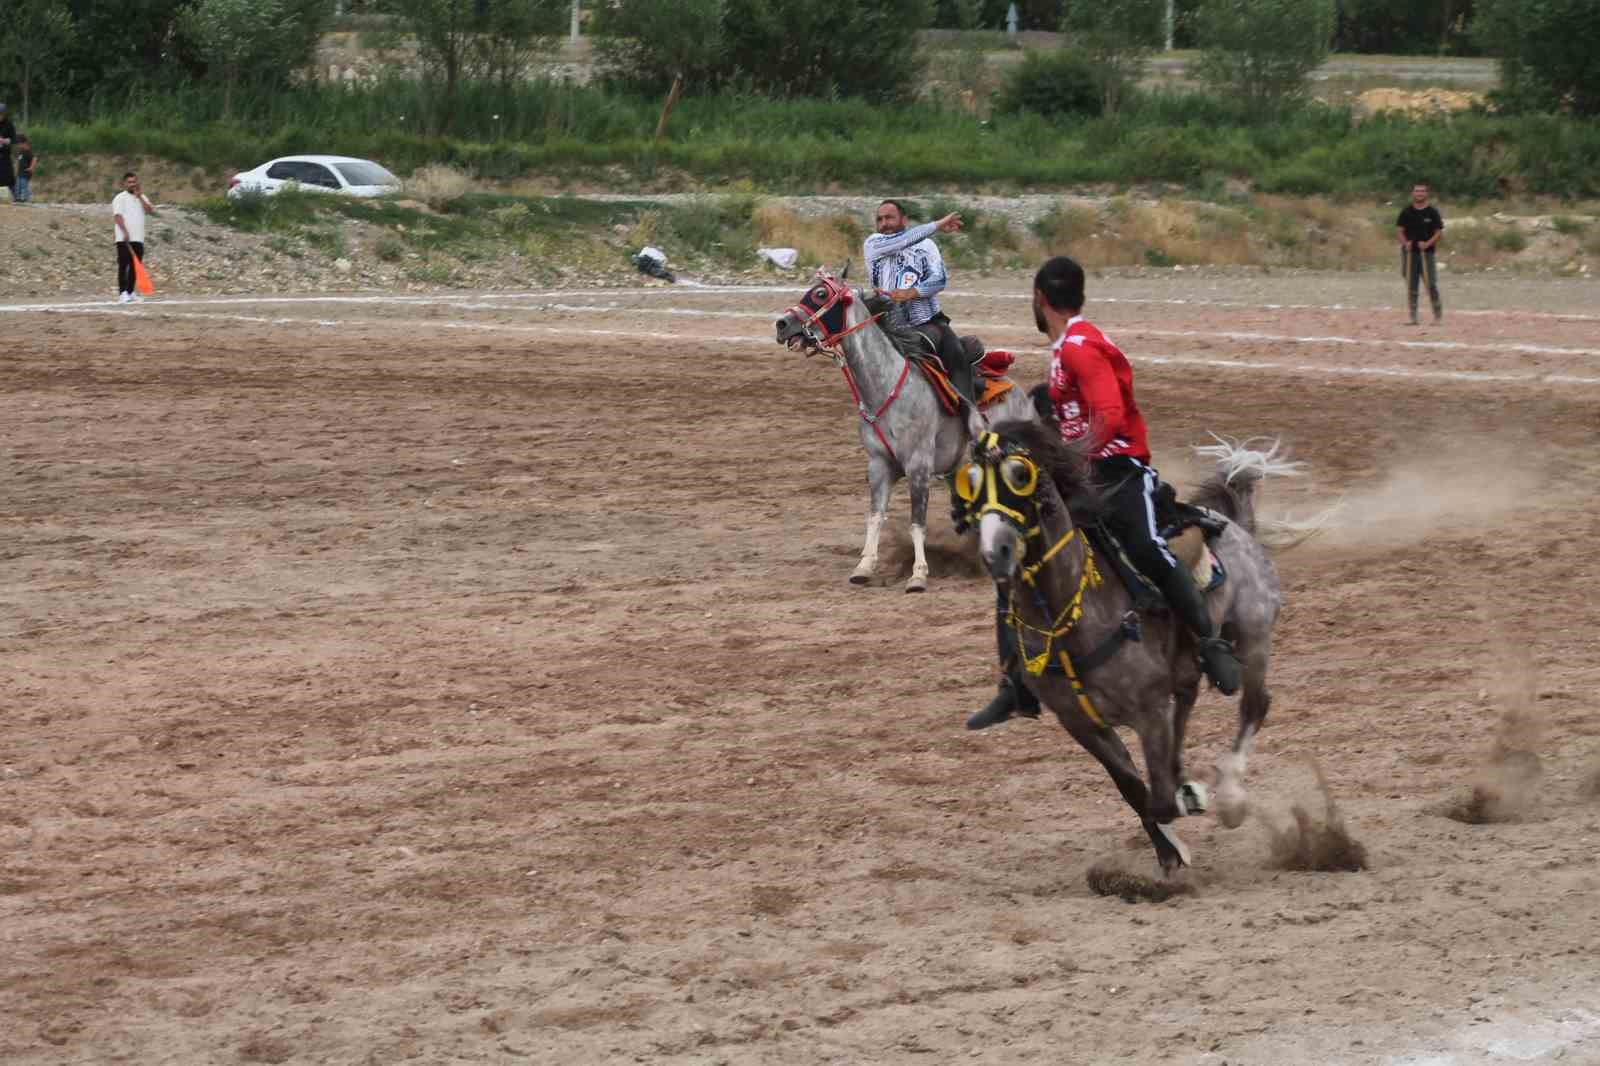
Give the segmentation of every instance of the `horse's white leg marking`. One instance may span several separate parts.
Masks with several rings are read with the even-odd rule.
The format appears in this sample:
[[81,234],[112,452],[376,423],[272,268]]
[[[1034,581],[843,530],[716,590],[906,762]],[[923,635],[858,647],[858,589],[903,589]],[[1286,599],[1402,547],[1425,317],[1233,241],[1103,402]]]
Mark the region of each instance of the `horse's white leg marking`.
[[1183,866],[1192,866],[1191,854],[1185,843],[1177,836],[1170,823],[1157,823],[1157,829],[1174,848],[1177,852]]
[[1250,729],[1241,738],[1234,750],[1220,757],[1216,763],[1217,779],[1217,815],[1226,828],[1238,828],[1248,816],[1248,798],[1243,782],[1249,755],[1256,734],[1254,729]]
[[851,576],[851,582],[858,584],[865,584],[875,572],[879,549],[880,534],[886,519],[886,512],[874,511],[868,515],[866,538],[861,559]]
[[912,574],[906,585],[906,592],[919,592],[927,590],[928,566],[925,547],[926,535],[925,527],[913,524],[910,528],[914,551],[914,564]]
[[1184,781],[1179,787],[1177,794],[1177,802],[1180,813],[1185,816],[1202,815],[1208,808],[1208,791],[1204,783],[1197,781]]

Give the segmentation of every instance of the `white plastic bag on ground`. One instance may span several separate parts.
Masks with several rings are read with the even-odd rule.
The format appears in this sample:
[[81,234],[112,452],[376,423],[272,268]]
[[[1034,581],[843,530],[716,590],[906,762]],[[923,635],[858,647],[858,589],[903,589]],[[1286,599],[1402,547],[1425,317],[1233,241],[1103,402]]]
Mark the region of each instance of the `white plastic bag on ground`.
[[793,248],[758,248],[756,254],[761,258],[784,270],[792,269],[796,264],[799,252]]

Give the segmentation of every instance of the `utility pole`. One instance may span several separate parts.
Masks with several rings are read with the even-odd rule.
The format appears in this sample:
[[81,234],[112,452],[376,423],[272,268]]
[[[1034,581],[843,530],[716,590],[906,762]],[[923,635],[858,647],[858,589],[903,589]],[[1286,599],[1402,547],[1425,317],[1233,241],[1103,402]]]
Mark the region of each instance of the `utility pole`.
[[579,41],[580,33],[580,12],[581,0],[572,0],[569,38],[571,42],[575,44]]
[[1167,0],[1165,18],[1165,50],[1171,52],[1174,48],[1175,6],[1175,0]]
[[1009,4],[1006,20],[1007,36],[1014,41],[1017,35],[1019,18],[1017,8],[1015,2]]

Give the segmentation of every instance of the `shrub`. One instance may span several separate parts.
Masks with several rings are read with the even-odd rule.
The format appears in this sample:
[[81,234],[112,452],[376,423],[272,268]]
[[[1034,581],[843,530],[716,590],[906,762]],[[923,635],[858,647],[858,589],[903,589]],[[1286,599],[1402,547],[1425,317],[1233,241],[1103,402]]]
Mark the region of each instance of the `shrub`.
[[1204,81],[1258,103],[1276,101],[1302,93],[1309,74],[1326,60],[1335,24],[1335,0],[1203,0],[1195,14],[1196,31],[1203,49],[1196,71]]
[[469,175],[457,167],[445,164],[434,164],[419,168],[405,183],[405,190],[407,194],[426,203],[431,207],[440,208],[476,191],[475,183]]
[[1495,232],[1491,239],[1491,243],[1496,250],[1511,253],[1517,253],[1522,251],[1528,246],[1528,240],[1521,230],[1512,225]]
[[1008,73],[997,107],[998,111],[1008,114],[1029,112],[1053,118],[1071,115],[1091,116],[1100,114],[1103,107],[1103,92],[1099,72],[1087,54],[1074,49],[1059,49],[1054,51],[1028,51],[1022,63]]
[[1569,236],[1581,235],[1587,229],[1587,222],[1567,216],[1555,216],[1552,220],[1552,226],[1557,233]]
[[931,23],[931,0],[884,0],[871,4],[838,4],[830,0],[621,0],[616,5],[600,7],[595,29],[604,64],[615,80],[659,89],[681,70],[687,83],[713,87],[741,86],[763,96],[793,97],[843,95],[882,100],[910,99],[921,75],[915,33]]
[[1536,108],[1567,109],[1582,116],[1600,114],[1600,0],[1479,0],[1473,22],[1473,33],[1481,47],[1500,58],[1503,87],[1496,100],[1512,109]]
[[1160,43],[1165,11],[1165,0],[1091,0],[1084,4],[1071,6],[1074,37],[1092,63],[1100,84],[1104,113],[1116,113],[1126,88],[1139,82],[1149,57]]

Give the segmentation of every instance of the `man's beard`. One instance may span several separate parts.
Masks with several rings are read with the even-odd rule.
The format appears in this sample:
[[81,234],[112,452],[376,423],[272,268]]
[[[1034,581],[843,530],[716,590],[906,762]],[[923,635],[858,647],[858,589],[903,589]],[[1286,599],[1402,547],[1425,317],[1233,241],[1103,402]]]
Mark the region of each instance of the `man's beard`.
[[1048,336],[1049,330],[1047,321],[1040,308],[1035,304],[1033,310],[1036,326],[1039,332]]

